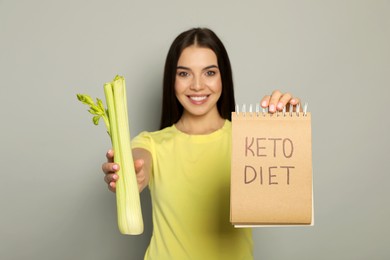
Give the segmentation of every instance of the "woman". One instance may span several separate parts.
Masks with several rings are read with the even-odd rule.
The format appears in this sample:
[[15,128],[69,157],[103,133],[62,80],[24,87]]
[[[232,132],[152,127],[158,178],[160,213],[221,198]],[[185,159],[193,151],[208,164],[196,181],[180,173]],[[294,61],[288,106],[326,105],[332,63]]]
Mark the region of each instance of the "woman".
[[[231,125],[230,118],[235,106],[232,75],[230,63],[227,53],[221,41],[210,29],[196,28],[182,33],[173,41],[167,56],[164,73],[161,130],[154,132],[143,132],[134,139],[132,143],[135,167],[140,192],[149,185],[152,200],[154,229],[150,244],[145,255],[145,259],[253,259],[253,243],[250,229],[235,229],[229,222],[230,163],[231,149]],[[290,95],[276,91],[270,96],[265,96],[261,102],[262,107],[267,107],[271,113],[281,110],[289,103],[296,105],[300,101]],[[102,166],[109,189],[115,193],[115,183],[119,176],[115,172],[119,169],[119,165],[113,163],[113,152],[111,149],[107,154],[108,161]]]

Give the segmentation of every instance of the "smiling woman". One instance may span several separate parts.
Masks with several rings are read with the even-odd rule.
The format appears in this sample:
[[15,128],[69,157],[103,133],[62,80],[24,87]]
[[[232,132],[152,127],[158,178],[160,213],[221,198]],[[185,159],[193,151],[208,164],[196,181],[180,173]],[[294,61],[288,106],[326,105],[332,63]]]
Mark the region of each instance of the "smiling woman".
[[[229,200],[230,184],[231,136],[231,114],[235,106],[231,67],[227,52],[218,37],[210,29],[196,28],[182,33],[173,42],[167,56],[164,73],[161,130],[153,132],[141,132],[132,142],[136,174],[140,191],[148,186],[151,194],[153,210],[153,234],[144,259],[253,259],[253,246],[251,229],[235,229],[229,221],[230,202]],[[108,161],[103,167],[110,190],[115,191],[119,165],[113,163],[113,151],[107,154]],[[266,96],[262,103],[263,107],[282,103],[282,108],[288,103],[298,102],[289,95],[276,91],[270,96]]]

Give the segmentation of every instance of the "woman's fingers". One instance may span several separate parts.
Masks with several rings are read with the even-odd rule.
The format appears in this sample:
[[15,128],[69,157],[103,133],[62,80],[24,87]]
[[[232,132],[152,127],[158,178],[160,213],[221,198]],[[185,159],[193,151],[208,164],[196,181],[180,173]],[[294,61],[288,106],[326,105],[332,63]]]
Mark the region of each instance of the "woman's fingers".
[[114,163],[107,162],[102,164],[102,169],[105,174],[108,174],[117,172],[119,169],[119,165],[115,163]]
[[[119,165],[115,163],[113,159],[114,155],[113,150],[110,149],[107,153],[106,155],[107,159],[107,162],[103,163],[102,168],[103,171],[105,175],[104,180],[107,184],[108,185],[108,189],[113,192],[116,192],[116,182],[119,178],[119,174],[118,176],[117,172],[119,169]],[[140,159],[134,161],[134,166],[136,174],[138,185],[141,191],[145,183],[146,178],[143,170],[144,164],[144,160]]]
[[300,103],[300,99],[295,97],[293,97],[290,101],[289,103],[295,106],[296,105]]
[[116,173],[111,173],[113,174],[107,174],[104,176],[104,180],[108,185],[108,189],[111,191],[115,192],[116,188],[116,181],[117,181],[119,177]]
[[277,108],[277,106],[282,95],[282,93],[278,90],[274,90],[276,91],[273,91],[269,102],[269,106],[268,108],[269,112],[273,113],[276,112]]
[[116,191],[116,183],[114,182],[110,182],[108,185],[108,189],[113,192],[115,193]]
[[110,150],[108,150],[106,154],[107,162],[103,163],[102,168],[102,169],[105,174],[114,173],[118,171],[119,169],[119,165],[115,163],[114,162],[114,152],[111,148]]
[[137,181],[139,185],[142,185],[145,180],[145,175],[143,171],[144,161],[141,159],[137,159],[139,160],[135,160],[134,165],[135,168]]
[[142,169],[144,165],[144,161],[141,159],[137,159],[139,160],[135,160],[134,163],[135,171],[137,175]]
[[268,111],[271,113],[275,113],[277,111],[282,111],[284,107],[288,108],[288,104],[294,105],[295,106],[301,102],[298,98],[294,97],[289,93],[283,93],[278,90],[274,90],[271,95],[264,96],[262,100],[261,101],[261,105],[264,109],[268,107]]
[[102,169],[105,175],[104,180],[107,184],[108,185],[108,189],[113,192],[116,192],[116,181],[118,180],[119,176],[119,175],[115,173],[119,170],[119,165],[115,163],[114,162],[114,151],[111,149],[109,149],[106,154],[107,162],[103,163],[102,165]]
[[113,173],[114,174],[106,174],[104,177],[104,181],[108,184],[112,183],[110,182],[114,182],[114,183],[118,180],[119,176],[117,174]]
[[267,95],[268,96],[264,96],[261,101],[261,103],[260,101],[261,107],[266,108],[268,107],[271,96]]
[[114,162],[114,151],[111,149],[109,149],[106,154],[107,162]]

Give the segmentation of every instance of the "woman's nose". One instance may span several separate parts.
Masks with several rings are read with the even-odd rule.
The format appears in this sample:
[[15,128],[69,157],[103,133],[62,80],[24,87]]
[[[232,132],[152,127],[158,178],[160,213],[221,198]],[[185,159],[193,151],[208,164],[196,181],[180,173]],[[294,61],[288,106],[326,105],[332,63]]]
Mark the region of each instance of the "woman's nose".
[[203,89],[203,82],[201,78],[199,77],[194,77],[193,81],[191,83],[190,89],[195,91],[199,91],[199,90]]

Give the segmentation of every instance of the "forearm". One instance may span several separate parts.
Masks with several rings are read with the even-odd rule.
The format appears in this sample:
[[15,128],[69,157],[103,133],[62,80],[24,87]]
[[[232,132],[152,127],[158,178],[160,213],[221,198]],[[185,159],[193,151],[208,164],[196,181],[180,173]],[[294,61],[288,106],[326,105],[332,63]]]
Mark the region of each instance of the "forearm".
[[149,151],[145,149],[141,148],[133,148],[132,151],[133,157],[135,164],[136,171],[139,190],[139,192],[143,192],[141,191],[148,185],[152,170],[152,157]]

